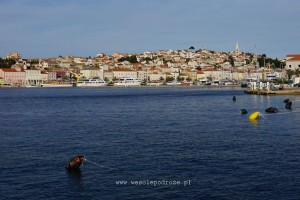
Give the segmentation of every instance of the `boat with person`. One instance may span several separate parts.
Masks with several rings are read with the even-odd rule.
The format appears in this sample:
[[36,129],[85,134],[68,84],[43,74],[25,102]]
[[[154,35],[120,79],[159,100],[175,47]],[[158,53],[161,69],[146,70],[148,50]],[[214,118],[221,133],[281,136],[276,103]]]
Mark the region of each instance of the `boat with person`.
[[108,84],[107,82],[100,78],[93,78],[95,79],[91,79],[79,81],[76,83],[76,87],[100,87],[107,86]]
[[80,155],[73,157],[68,163],[65,168],[70,171],[71,170],[79,170],[79,168],[82,164],[85,159],[84,156]]
[[141,80],[137,79],[138,78],[128,77],[123,77],[121,78],[113,84],[116,86],[140,86],[141,84]]

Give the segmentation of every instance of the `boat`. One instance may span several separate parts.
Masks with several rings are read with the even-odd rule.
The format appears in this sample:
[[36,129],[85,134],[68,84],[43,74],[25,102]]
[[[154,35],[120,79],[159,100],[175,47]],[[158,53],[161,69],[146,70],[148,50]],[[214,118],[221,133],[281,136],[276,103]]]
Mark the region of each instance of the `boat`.
[[55,81],[51,81],[53,82],[45,82],[40,85],[42,87],[72,87],[73,85],[73,83],[69,82]]
[[271,81],[278,80],[279,79],[275,73],[273,72],[268,73],[266,75],[266,79],[267,81]]
[[159,86],[163,85],[163,82],[147,82],[146,85],[149,86]]
[[193,82],[191,81],[182,81],[181,84],[182,85],[192,86],[193,84]]
[[107,82],[100,78],[98,79],[92,79],[79,81],[76,83],[76,87],[98,87],[107,86],[108,84]]
[[114,83],[115,86],[140,86],[141,84],[141,80],[137,79],[138,78],[128,77],[122,77],[124,78],[120,78],[117,82]]
[[85,159],[84,156],[80,155],[73,157],[68,163],[65,168],[68,170],[78,170],[79,168],[82,164]]
[[38,85],[27,84],[25,87],[29,88],[34,87],[41,87]]
[[181,85],[181,83],[176,81],[171,81],[173,82],[167,82],[166,85],[171,86],[176,86]]

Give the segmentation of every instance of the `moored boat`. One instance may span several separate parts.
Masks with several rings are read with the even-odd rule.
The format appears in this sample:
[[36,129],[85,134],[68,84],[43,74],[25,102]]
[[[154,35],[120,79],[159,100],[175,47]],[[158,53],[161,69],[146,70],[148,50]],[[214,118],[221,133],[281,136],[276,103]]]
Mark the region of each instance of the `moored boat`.
[[138,78],[128,77],[122,77],[124,78],[120,78],[117,82],[114,83],[115,86],[140,86],[141,84],[141,80],[137,79]]
[[45,82],[40,85],[42,87],[72,87],[73,85],[74,84],[70,82],[54,81],[52,82]]
[[171,81],[173,82],[167,82],[166,85],[171,86],[176,86],[181,85],[181,83],[176,81]]
[[181,84],[182,85],[192,86],[193,84],[193,82],[191,81],[182,81]]
[[98,87],[107,86],[108,84],[107,82],[100,78],[98,79],[92,79],[79,81],[76,83],[76,87]]
[[159,86],[163,85],[163,82],[147,82],[146,85],[149,86]]

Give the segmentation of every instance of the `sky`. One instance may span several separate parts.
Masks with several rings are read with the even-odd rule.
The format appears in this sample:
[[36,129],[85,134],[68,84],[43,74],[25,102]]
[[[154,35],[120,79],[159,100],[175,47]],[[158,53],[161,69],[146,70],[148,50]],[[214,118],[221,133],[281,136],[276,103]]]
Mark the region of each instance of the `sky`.
[[238,42],[241,51],[258,54],[264,54],[272,58],[285,58],[287,54],[293,54],[300,53],[300,0],[0,0],[0,58],[12,52],[19,52],[23,58],[44,58],[73,55],[73,56],[94,57],[100,53],[111,55],[115,52],[126,53],[142,53],[146,51],[171,50],[187,49],[193,45],[196,49],[205,49],[228,52],[233,51]]

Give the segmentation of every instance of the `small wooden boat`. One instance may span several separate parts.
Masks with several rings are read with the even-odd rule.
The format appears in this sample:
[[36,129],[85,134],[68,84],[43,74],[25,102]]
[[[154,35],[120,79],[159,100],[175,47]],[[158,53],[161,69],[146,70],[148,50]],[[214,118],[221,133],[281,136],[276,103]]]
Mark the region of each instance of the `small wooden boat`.
[[84,156],[80,155],[73,157],[69,162],[66,167],[67,170],[78,170],[79,168],[82,164],[85,159]]

